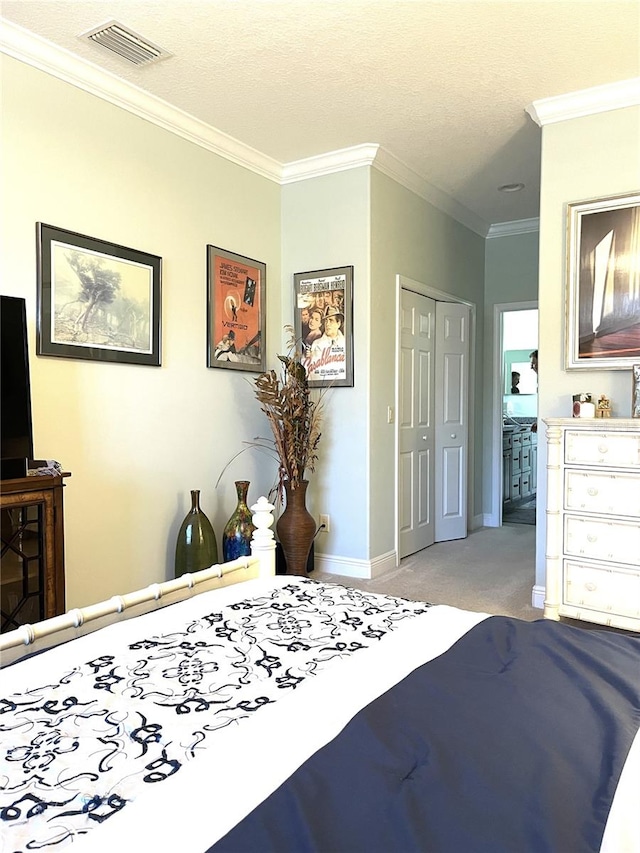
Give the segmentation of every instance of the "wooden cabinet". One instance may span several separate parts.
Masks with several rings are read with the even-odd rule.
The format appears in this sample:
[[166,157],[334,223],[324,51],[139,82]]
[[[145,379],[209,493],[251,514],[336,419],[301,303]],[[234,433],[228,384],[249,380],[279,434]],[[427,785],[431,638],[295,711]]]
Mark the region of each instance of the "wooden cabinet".
[[513,505],[531,500],[536,493],[537,435],[528,430],[503,432],[503,503]]
[[0,631],[12,630],[25,623],[31,623],[63,613],[65,609],[63,487],[65,477],[71,476],[66,472],[59,476],[32,476],[0,482],[0,532],[2,547],[0,566]]
[[633,630],[640,630],[640,421],[632,419],[573,419],[547,419],[547,542],[545,616],[554,620],[562,616]]

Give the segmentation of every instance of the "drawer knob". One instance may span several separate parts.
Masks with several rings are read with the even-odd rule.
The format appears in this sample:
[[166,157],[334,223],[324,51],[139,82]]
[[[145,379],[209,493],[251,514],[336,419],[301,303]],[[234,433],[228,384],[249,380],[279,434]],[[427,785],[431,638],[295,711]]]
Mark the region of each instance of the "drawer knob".
[[592,592],[596,590],[598,586],[594,583],[592,582],[588,582],[584,584],[587,591]]
[[592,543],[597,541],[597,535],[593,534],[588,534],[587,537],[586,536],[588,542]]
[[598,451],[601,453],[606,453],[608,449],[607,445],[605,444],[599,444],[598,447]]
[[598,493],[598,489],[594,487],[589,487],[587,490],[588,495],[592,496],[592,497],[597,495]]

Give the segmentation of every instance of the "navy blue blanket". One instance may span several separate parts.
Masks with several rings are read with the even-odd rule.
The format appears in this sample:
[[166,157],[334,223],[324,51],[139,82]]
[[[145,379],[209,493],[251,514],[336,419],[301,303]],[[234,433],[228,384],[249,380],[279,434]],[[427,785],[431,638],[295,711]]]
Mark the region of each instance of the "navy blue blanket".
[[578,629],[545,620],[529,623],[504,617],[491,617],[473,628],[445,654],[424,665],[360,712],[334,740],[316,753],[274,793],[210,849],[210,853],[304,853],[375,853],[426,853],[527,853],[584,853],[599,849],[611,803],[626,755],[640,723],[640,639],[611,632]]

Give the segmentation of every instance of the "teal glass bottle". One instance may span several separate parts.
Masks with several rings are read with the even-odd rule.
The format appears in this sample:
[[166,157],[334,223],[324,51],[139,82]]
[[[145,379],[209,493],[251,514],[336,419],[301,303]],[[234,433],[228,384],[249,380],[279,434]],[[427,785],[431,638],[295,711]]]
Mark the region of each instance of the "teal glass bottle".
[[252,515],[246,503],[249,485],[249,481],[236,481],[237,505],[232,515],[226,525],[223,532],[223,558],[225,562],[244,556],[249,556],[251,552],[251,538],[255,528],[252,522]]
[[192,507],[182,523],[177,537],[175,563],[175,577],[210,567],[218,563],[218,548],[215,533],[209,520],[200,507],[200,490],[191,490]]

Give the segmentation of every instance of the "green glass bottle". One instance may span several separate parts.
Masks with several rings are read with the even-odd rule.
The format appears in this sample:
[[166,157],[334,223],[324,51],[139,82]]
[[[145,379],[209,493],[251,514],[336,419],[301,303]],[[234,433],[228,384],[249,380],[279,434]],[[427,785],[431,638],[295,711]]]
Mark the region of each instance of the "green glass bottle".
[[186,573],[192,573],[211,566],[218,563],[218,548],[215,533],[209,520],[200,507],[199,498],[200,490],[191,490],[192,508],[183,521],[177,537],[175,562],[175,577],[181,576]]

